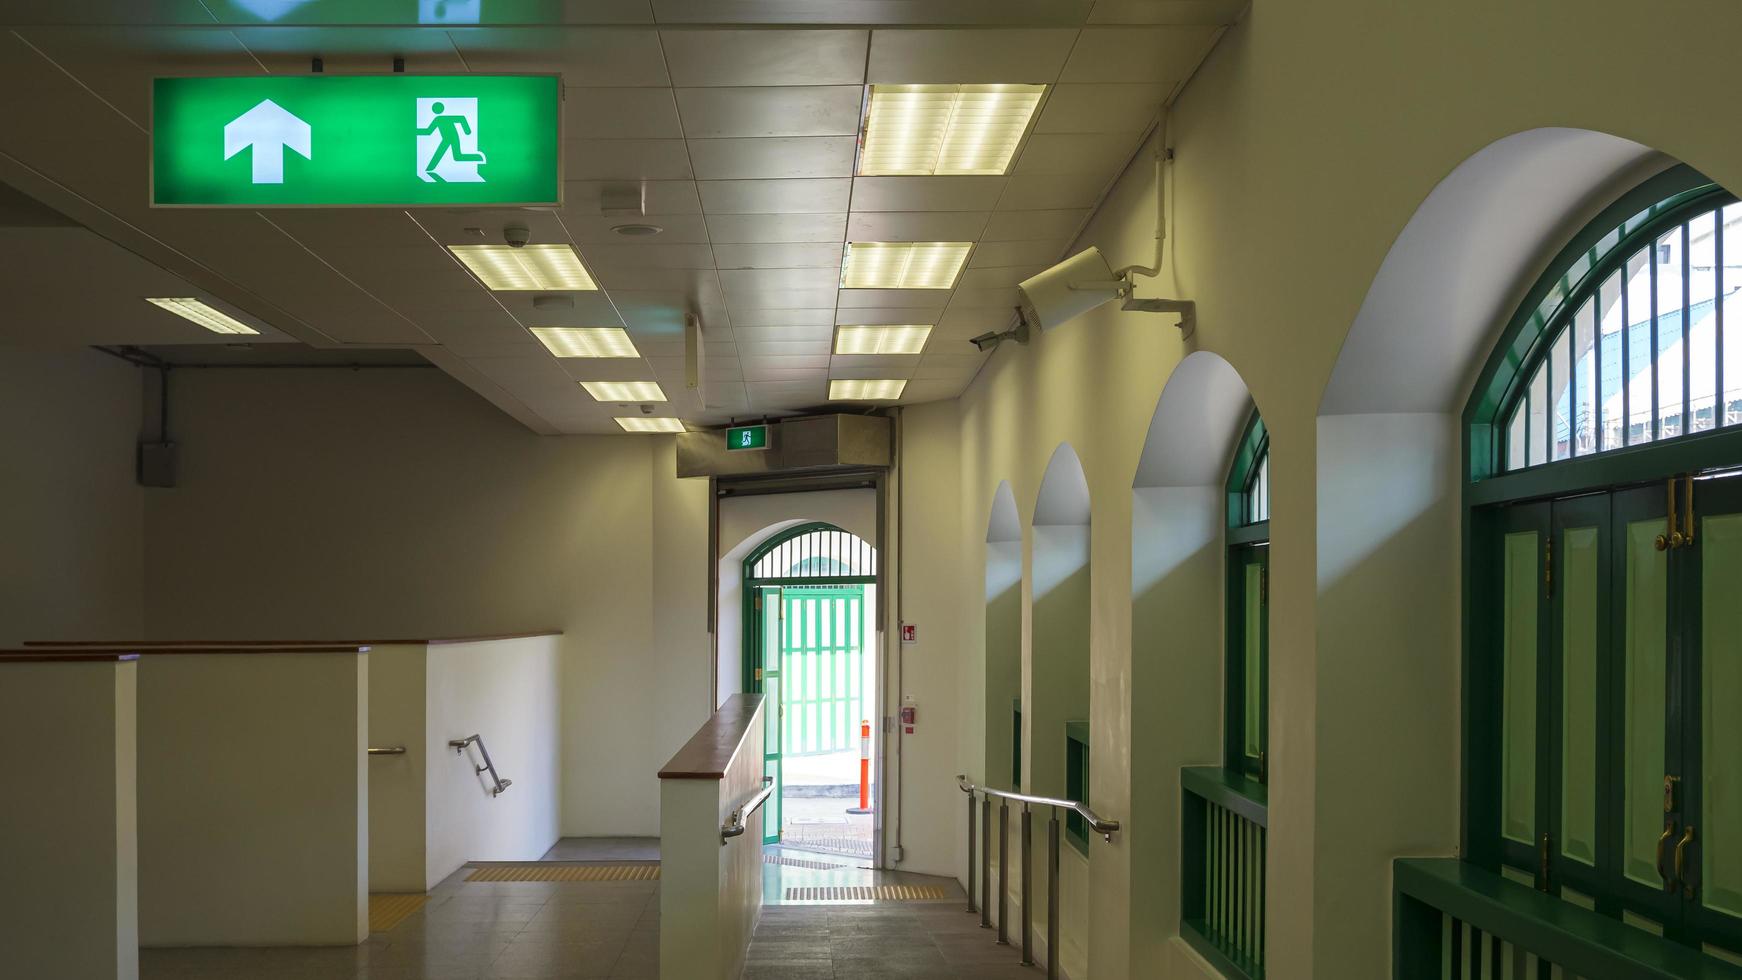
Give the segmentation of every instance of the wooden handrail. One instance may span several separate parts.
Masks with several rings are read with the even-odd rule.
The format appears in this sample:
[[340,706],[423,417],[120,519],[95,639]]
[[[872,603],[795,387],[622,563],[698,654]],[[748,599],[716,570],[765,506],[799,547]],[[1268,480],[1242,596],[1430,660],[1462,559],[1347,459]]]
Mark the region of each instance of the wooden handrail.
[[113,662],[136,661],[140,658],[138,653],[129,651],[74,651],[60,652],[36,650],[0,650],[0,664],[103,662]]
[[530,632],[466,636],[420,638],[385,638],[353,639],[349,638],[270,640],[28,640],[22,645],[31,648],[118,648],[205,647],[220,646],[240,648],[273,647],[428,645],[446,645],[564,635],[562,630],[539,630]]

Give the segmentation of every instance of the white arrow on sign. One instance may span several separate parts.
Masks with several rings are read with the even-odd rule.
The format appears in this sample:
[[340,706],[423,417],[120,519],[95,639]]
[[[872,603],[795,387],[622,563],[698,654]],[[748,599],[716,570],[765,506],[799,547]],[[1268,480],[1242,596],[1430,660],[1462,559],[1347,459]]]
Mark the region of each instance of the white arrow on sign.
[[252,147],[252,184],[282,184],[284,179],[284,155],[287,148],[312,161],[312,130],[309,124],[268,98],[224,126],[224,159],[229,160],[246,147]]

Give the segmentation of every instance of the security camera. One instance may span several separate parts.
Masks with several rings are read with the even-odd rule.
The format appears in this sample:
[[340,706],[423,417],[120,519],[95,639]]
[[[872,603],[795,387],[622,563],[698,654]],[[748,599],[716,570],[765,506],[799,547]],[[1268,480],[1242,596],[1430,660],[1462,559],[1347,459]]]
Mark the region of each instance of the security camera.
[[1138,299],[1134,297],[1130,269],[1115,272],[1096,247],[1091,247],[1018,284],[1020,302],[1019,311],[1025,324],[1047,331],[1114,299],[1124,300],[1121,308],[1128,311],[1177,313],[1181,315],[1180,325],[1188,337],[1192,331],[1195,309],[1193,301],[1158,299]]
[[529,230],[522,226],[509,226],[504,229],[503,236],[506,244],[514,248],[520,248],[528,244],[530,235]]
[[977,336],[969,340],[981,353],[992,350],[1007,340],[1013,340],[1019,344],[1028,344],[1030,328],[1019,307],[1016,312],[1018,318],[1016,326],[1002,332],[992,331]]

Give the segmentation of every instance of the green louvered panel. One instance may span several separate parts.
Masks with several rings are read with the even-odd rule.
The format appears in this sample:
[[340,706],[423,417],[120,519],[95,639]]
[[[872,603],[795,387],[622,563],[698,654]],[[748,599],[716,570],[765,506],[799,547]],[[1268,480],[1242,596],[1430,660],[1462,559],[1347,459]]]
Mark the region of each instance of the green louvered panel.
[[1238,962],[1252,966],[1254,975],[1261,975],[1264,956],[1264,907],[1265,829],[1214,803],[1205,802],[1205,922],[1208,938]]

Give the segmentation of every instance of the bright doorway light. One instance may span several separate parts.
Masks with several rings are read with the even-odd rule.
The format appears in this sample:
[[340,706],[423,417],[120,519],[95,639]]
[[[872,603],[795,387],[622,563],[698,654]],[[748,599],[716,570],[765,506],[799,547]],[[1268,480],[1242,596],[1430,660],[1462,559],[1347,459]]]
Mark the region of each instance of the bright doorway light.
[[448,245],[449,251],[491,289],[496,291],[559,290],[597,290],[597,285],[584,268],[573,248],[565,244],[529,244],[520,246],[480,245]]
[[841,288],[930,289],[951,289],[972,248],[972,242],[849,242],[846,247],[841,284]]
[[604,381],[582,381],[581,384],[596,401],[626,403],[663,402],[667,399],[657,382],[645,381],[612,382]]
[[153,298],[147,297],[146,301],[215,333],[229,335],[258,335],[259,331],[195,298]]
[[640,356],[626,330],[618,327],[533,327],[529,329],[554,356],[565,358],[635,358]]
[[1000,175],[1006,172],[1047,86],[1028,84],[923,84],[889,85],[872,85],[858,170],[859,175]]

